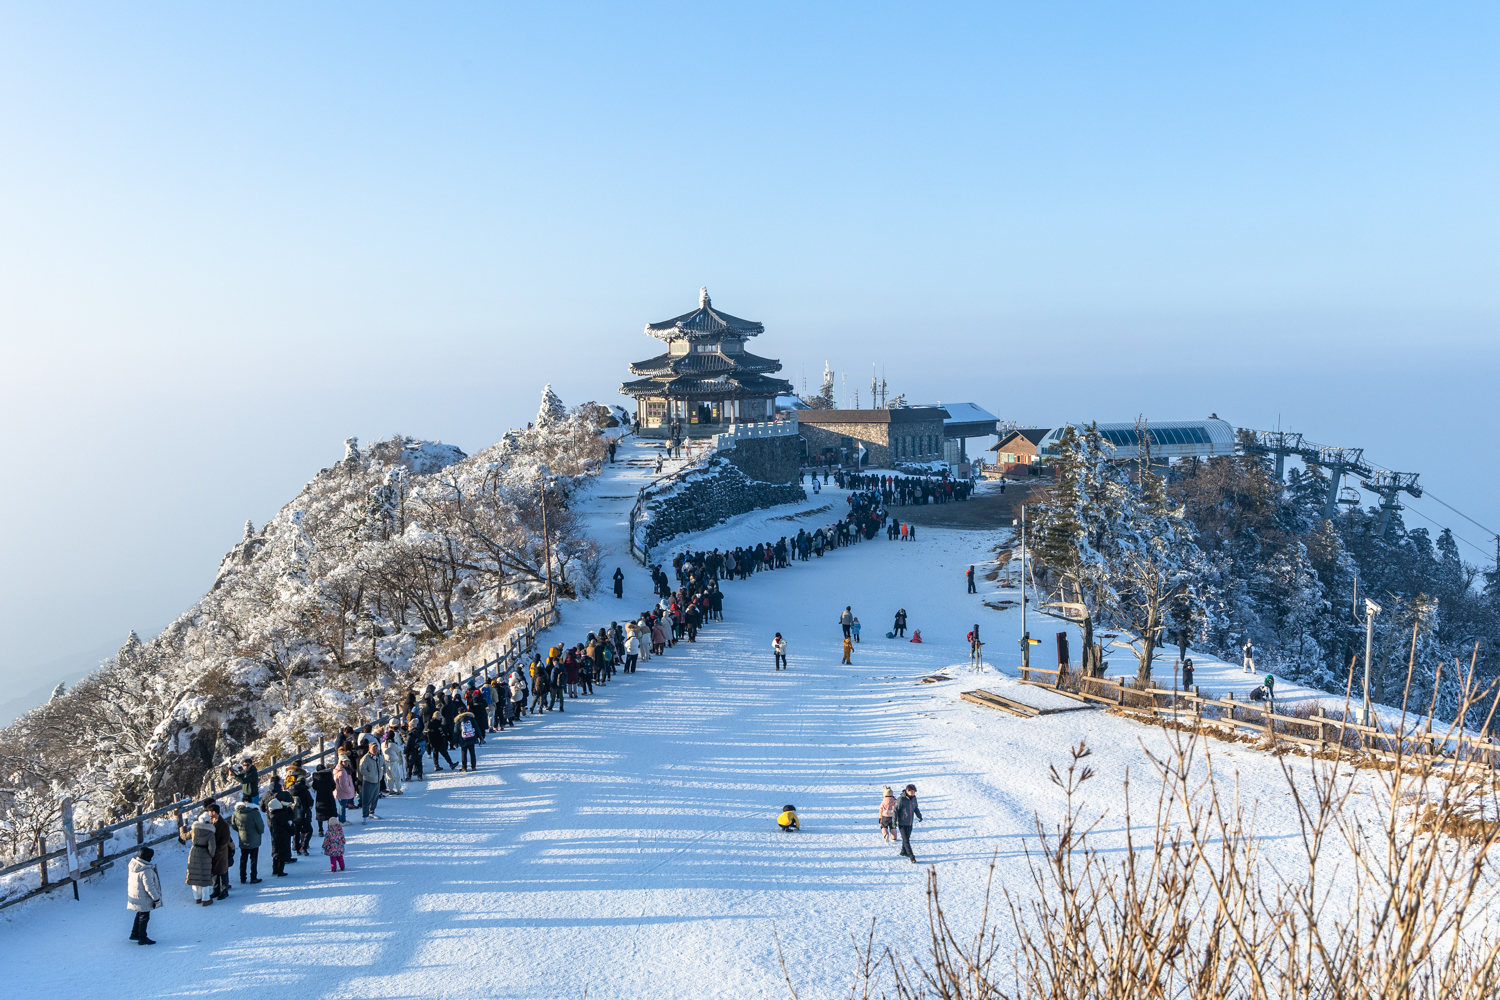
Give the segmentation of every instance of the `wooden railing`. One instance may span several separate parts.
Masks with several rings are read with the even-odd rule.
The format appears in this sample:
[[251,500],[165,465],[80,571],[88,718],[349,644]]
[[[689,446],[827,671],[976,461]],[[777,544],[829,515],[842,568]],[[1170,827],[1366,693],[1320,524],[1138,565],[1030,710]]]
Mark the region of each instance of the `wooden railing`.
[[[0,910],[106,870],[119,858],[133,854],[141,848],[180,838],[182,829],[189,824],[185,814],[205,799],[217,800],[241,794],[237,785],[224,790],[196,796],[185,796],[166,806],[96,829],[76,842],[80,865],[77,878],[49,879],[48,863],[67,856],[67,846],[52,850],[46,849],[54,839],[64,837],[61,830],[45,833],[36,839],[37,856],[0,868],[0,876],[34,868],[39,868],[40,884],[38,888],[0,902]],[[537,633],[561,620],[558,608],[549,605],[531,615],[527,622],[510,633],[500,653],[470,670],[468,680],[473,681],[483,675],[486,680],[504,675],[522,657],[534,650]],[[321,747],[317,750],[307,749],[273,762],[263,769],[273,772],[292,764],[323,760],[335,750]],[[147,824],[167,816],[176,818],[172,832],[147,837]],[[108,847],[119,832],[134,826],[134,842],[124,849],[108,853]],[[370,721],[379,726],[390,721],[390,716],[383,715]],[[83,855],[91,848],[95,855],[83,864]],[[465,680],[460,674],[456,679],[461,683]]]
[[[1251,702],[1235,700],[1231,692],[1220,699],[1202,695],[1198,686],[1188,689],[1141,688],[1123,676],[1111,679],[1078,677],[1065,670],[1024,668],[1020,683],[1048,688],[1075,699],[1153,716],[1191,722],[1194,726],[1209,726],[1262,734],[1269,739],[1287,741],[1323,751],[1358,750],[1367,754],[1451,763],[1465,759],[1477,761],[1494,771],[1500,761],[1500,746],[1492,736],[1474,734],[1455,726],[1445,733],[1432,731],[1430,718],[1422,721],[1420,728],[1400,731],[1328,716],[1321,703],[1315,713],[1304,717],[1277,713],[1274,700]],[[1034,680],[1030,675],[1051,675],[1052,681]]]

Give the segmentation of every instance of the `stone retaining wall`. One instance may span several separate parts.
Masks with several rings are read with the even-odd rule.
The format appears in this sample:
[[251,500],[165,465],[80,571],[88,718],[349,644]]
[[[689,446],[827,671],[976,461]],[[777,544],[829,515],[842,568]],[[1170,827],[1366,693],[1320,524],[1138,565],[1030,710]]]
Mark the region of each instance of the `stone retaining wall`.
[[681,534],[703,530],[738,515],[783,504],[804,502],[807,498],[804,488],[796,484],[764,482],[750,478],[729,458],[737,448],[713,458],[706,468],[691,475],[660,496],[647,499],[642,512],[648,515],[641,540],[653,556],[658,546]]
[[740,469],[748,479],[769,484],[792,484],[800,481],[803,440],[799,435],[788,435],[738,439],[733,447],[720,452],[721,456]]

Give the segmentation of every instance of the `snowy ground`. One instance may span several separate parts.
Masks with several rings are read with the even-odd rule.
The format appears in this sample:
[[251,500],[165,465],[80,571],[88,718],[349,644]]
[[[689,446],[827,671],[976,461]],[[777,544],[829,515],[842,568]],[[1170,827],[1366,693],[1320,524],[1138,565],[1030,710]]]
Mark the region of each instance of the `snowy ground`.
[[[583,699],[490,740],[476,775],[442,775],[382,804],[380,822],[349,827],[348,872],[330,875],[317,854],[290,867],[290,878],[235,888],[229,900],[206,909],[190,906],[182,850],[164,847],[157,856],[170,903],[153,917],[154,949],[129,944],[121,864],[75,901],[61,894],[3,911],[0,943],[15,996],[60,996],[104,985],[118,998],[190,995],[324,997],[785,997],[773,926],[802,997],[841,996],[852,967],[850,940],[878,916],[881,939],[917,947],[925,931],[925,864],[937,865],[949,913],[964,923],[981,905],[989,859],[998,851],[1000,880],[1025,892],[1023,848],[1037,810],[1051,822],[1061,799],[1046,774],[1081,739],[1096,749],[1092,804],[1113,810],[1102,835],[1118,837],[1121,778],[1148,773],[1144,749],[1164,740],[1150,728],[1090,710],[1025,720],[960,701],[958,691],[983,685],[1038,704],[1048,693],[970,671],[964,634],[978,621],[1003,672],[1014,673],[1019,612],[991,610],[965,591],[964,569],[989,558],[1003,532],[925,528],[916,543],[873,541],[725,587],[725,621]],[[844,493],[830,487],[804,505],[749,514],[671,547],[748,544],[825,523],[844,507]],[[626,513],[650,468],[626,461],[644,450],[631,442],[585,506],[602,541],[624,543]],[[1287,828],[1291,809],[1276,759],[1247,747],[1221,745],[1216,759],[1260,800],[1260,822]],[[625,568],[627,593],[565,606],[561,639],[638,612],[650,603],[648,576],[619,550],[604,569]],[[881,785],[917,784],[925,818],[913,838],[922,866],[908,864],[879,839],[875,821]],[[852,667],[840,666],[838,615],[847,603],[865,625]],[[1201,662],[1199,683],[1217,690],[1250,683],[1231,669]],[[806,829],[796,836],[777,833],[772,817],[787,802],[796,803]],[[926,643],[884,639],[900,606]],[[773,673],[769,645],[778,629],[789,640],[791,670]],[[1032,626],[1049,638],[1062,622]]]

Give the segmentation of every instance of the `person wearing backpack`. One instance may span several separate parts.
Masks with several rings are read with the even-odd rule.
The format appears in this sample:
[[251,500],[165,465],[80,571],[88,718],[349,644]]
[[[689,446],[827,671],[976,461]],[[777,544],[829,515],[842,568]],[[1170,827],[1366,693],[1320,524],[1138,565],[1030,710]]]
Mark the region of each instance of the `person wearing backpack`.
[[477,758],[475,746],[478,733],[474,713],[466,709],[455,718],[455,733],[458,739],[461,752],[461,771],[477,770]]
[[551,674],[548,679],[551,701],[558,711],[565,711],[564,703],[566,695],[565,688],[567,676],[566,666],[560,660],[552,669]]

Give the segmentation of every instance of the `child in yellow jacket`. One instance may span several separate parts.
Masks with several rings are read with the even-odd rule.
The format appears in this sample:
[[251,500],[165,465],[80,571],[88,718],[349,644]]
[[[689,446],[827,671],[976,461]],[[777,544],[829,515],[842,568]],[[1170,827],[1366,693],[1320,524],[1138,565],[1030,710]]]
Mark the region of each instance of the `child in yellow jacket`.
[[777,818],[777,822],[782,832],[790,832],[801,829],[794,805],[785,805],[782,812]]
[[852,653],[852,643],[851,638],[846,636],[843,640],[843,656],[842,663],[852,665],[851,655]]

